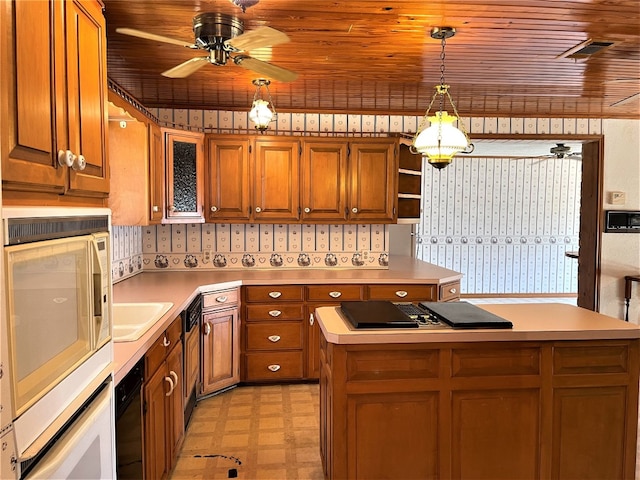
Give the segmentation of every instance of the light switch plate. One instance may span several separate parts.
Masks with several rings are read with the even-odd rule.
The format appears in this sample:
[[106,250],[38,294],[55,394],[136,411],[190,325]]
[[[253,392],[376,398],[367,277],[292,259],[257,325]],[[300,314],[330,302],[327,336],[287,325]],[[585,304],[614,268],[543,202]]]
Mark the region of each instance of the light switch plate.
[[609,203],[613,205],[624,205],[626,201],[626,196],[625,192],[617,191],[614,191],[610,192],[610,201]]

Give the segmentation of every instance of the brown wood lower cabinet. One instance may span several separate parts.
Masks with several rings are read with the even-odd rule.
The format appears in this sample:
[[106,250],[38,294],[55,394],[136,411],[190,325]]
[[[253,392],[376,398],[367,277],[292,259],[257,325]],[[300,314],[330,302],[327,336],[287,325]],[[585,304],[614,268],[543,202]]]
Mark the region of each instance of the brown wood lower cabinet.
[[454,344],[354,345],[330,344],[322,337],[320,357],[321,368],[320,383],[321,454],[326,478],[415,478],[532,479],[536,478],[593,479],[634,478],[638,396],[639,340],[627,340],[458,343]]
[[145,383],[143,387],[144,415],[144,478],[149,479],[161,479],[166,478],[174,466],[176,458],[184,437],[183,385],[182,372],[183,372],[181,334],[182,324],[179,316],[148,351],[145,357]]
[[202,383],[200,395],[207,395],[239,383],[240,379],[239,363],[240,359],[239,341],[238,294],[237,289],[232,289],[208,293],[203,295],[203,308],[201,332],[202,342],[202,358],[201,379]]

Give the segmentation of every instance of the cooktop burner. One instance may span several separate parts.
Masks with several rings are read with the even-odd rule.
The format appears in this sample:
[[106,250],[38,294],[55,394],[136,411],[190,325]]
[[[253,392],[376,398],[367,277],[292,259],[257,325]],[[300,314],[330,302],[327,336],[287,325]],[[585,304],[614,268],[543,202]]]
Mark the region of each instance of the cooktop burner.
[[395,303],[396,307],[398,308],[412,319],[418,324],[418,328],[448,328],[449,326],[441,321],[430,313],[411,303]]

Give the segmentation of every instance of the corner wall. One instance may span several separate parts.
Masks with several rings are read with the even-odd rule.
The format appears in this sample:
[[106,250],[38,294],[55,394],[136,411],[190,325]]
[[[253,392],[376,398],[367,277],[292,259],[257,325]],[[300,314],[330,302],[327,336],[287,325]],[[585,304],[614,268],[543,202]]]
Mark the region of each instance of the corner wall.
[[[620,120],[607,119],[603,120],[604,148],[603,210],[640,210],[640,120]],[[640,273],[640,233],[602,233],[600,289],[599,295],[600,313],[624,319],[624,275],[636,275]],[[640,325],[640,284],[634,283],[628,320]],[[621,191],[626,193],[626,201],[624,205],[611,205],[610,200],[611,191]]]

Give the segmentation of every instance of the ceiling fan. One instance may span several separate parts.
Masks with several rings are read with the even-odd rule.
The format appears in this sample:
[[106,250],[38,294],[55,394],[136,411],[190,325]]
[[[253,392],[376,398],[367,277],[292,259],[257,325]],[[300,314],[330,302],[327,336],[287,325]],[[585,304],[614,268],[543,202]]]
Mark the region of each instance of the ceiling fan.
[[538,157],[533,157],[538,159],[536,163],[546,160],[555,159],[578,160],[582,160],[582,152],[572,152],[571,147],[566,145],[563,143],[557,143],[555,146],[550,148],[550,154]]
[[243,22],[237,18],[229,15],[218,13],[202,13],[193,17],[193,28],[195,39],[194,44],[184,41],[129,28],[116,28],[117,33],[181,46],[196,50],[203,50],[209,53],[205,56],[200,56],[192,58],[162,73],[162,75],[171,78],[184,78],[194,73],[208,63],[220,66],[226,65],[228,60],[232,59],[235,64],[243,68],[259,73],[261,76],[284,82],[289,82],[297,79],[297,73],[264,61],[259,60],[241,52],[272,46],[288,42],[289,38],[285,33],[266,26],[262,26],[245,33]]

